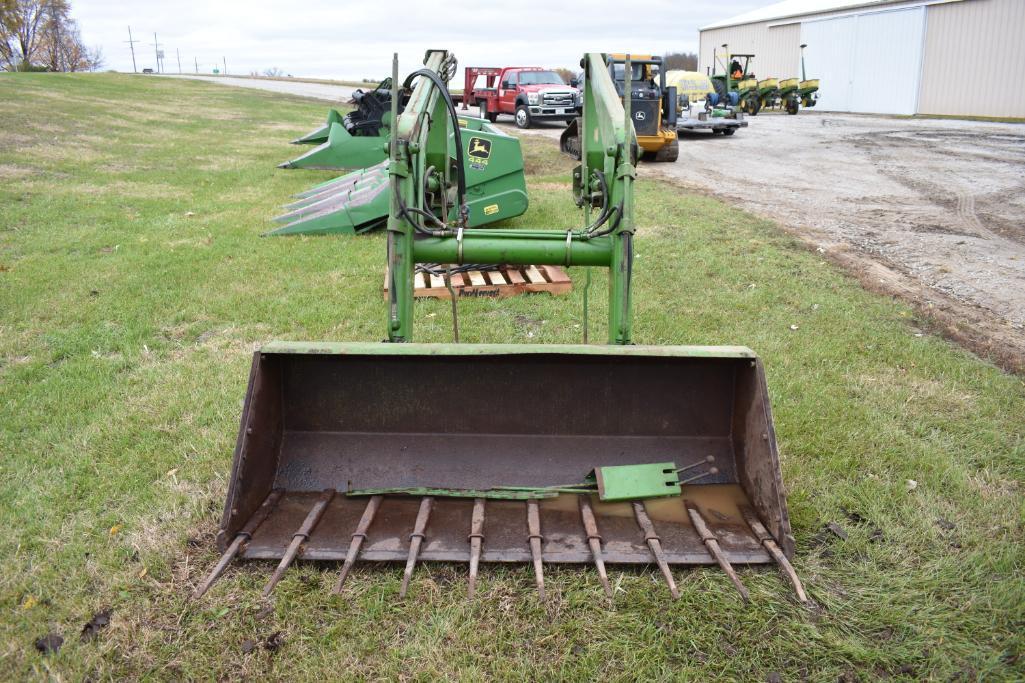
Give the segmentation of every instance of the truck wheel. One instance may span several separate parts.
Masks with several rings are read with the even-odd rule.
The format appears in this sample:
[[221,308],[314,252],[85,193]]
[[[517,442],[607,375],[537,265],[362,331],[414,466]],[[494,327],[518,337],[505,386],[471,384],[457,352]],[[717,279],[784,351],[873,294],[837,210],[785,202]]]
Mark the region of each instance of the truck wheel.
[[531,124],[531,119],[528,108],[524,105],[521,105],[516,108],[515,115],[515,122],[518,128],[525,129],[530,128]]
[[725,128],[721,130],[722,134],[726,136],[730,136],[734,134],[736,132],[736,128]]

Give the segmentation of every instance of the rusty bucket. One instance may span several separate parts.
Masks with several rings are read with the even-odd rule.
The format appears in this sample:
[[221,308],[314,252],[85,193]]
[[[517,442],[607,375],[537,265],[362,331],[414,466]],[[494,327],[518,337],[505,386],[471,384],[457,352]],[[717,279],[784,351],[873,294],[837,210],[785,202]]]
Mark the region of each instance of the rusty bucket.
[[[355,562],[406,562],[404,591],[417,560],[469,563],[471,594],[480,562],[532,563],[542,593],[544,563],[594,563],[608,590],[605,565],[657,563],[675,596],[670,565],[720,564],[735,579],[732,564],[779,562],[788,572],[793,545],[763,368],[755,353],[743,347],[275,343],[255,352],[218,541],[225,556],[196,594],[204,592],[233,558],[280,561],[267,593],[295,559],[344,562],[338,589]],[[679,496],[610,503],[589,492],[501,498],[473,492],[551,487],[582,481],[599,466],[674,462],[683,484]],[[369,489],[389,489],[394,494],[348,495]]]

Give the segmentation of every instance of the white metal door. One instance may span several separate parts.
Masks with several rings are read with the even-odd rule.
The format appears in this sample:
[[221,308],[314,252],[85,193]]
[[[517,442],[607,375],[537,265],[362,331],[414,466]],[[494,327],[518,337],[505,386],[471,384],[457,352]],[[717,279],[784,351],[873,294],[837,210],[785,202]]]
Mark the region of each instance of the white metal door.
[[824,110],[912,115],[916,113],[921,71],[925,22],[925,6],[877,12],[802,23],[802,42],[808,45],[805,51],[808,78],[820,78],[820,98],[818,106]]

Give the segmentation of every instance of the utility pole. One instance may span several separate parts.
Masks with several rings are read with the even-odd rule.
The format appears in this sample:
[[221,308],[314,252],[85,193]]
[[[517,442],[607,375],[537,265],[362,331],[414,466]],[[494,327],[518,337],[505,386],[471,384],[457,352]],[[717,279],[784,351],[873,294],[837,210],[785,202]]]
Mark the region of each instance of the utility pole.
[[195,73],[197,74],[199,73],[198,64],[198,58],[196,57],[194,57],[195,63]]
[[157,72],[160,73],[162,72],[161,67],[161,56],[156,31],[154,34],[154,43],[156,62]]
[[179,70],[178,73],[181,74],[182,72],[180,53],[180,49],[176,48],[176,52]]
[[133,64],[133,73],[138,73],[137,69],[135,56],[134,49],[134,43],[139,41],[133,40],[130,27],[129,25],[128,28],[129,40],[123,42],[127,42],[130,46],[132,56]]
[[228,74],[226,64],[226,57],[222,57],[224,68],[224,75],[227,76]]

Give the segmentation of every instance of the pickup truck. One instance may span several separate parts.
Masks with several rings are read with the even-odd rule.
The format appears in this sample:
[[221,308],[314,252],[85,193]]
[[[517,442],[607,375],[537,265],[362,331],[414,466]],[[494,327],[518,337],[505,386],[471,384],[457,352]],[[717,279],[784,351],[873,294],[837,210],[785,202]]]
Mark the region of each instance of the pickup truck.
[[[558,74],[553,71],[539,67],[508,67],[504,68],[466,67],[463,105],[475,105],[479,107],[481,117],[495,123],[499,114],[511,114],[519,128],[529,128],[535,121],[569,122],[575,119],[581,104],[580,92],[576,87],[568,86]],[[485,80],[484,87],[475,87],[482,76]]]

